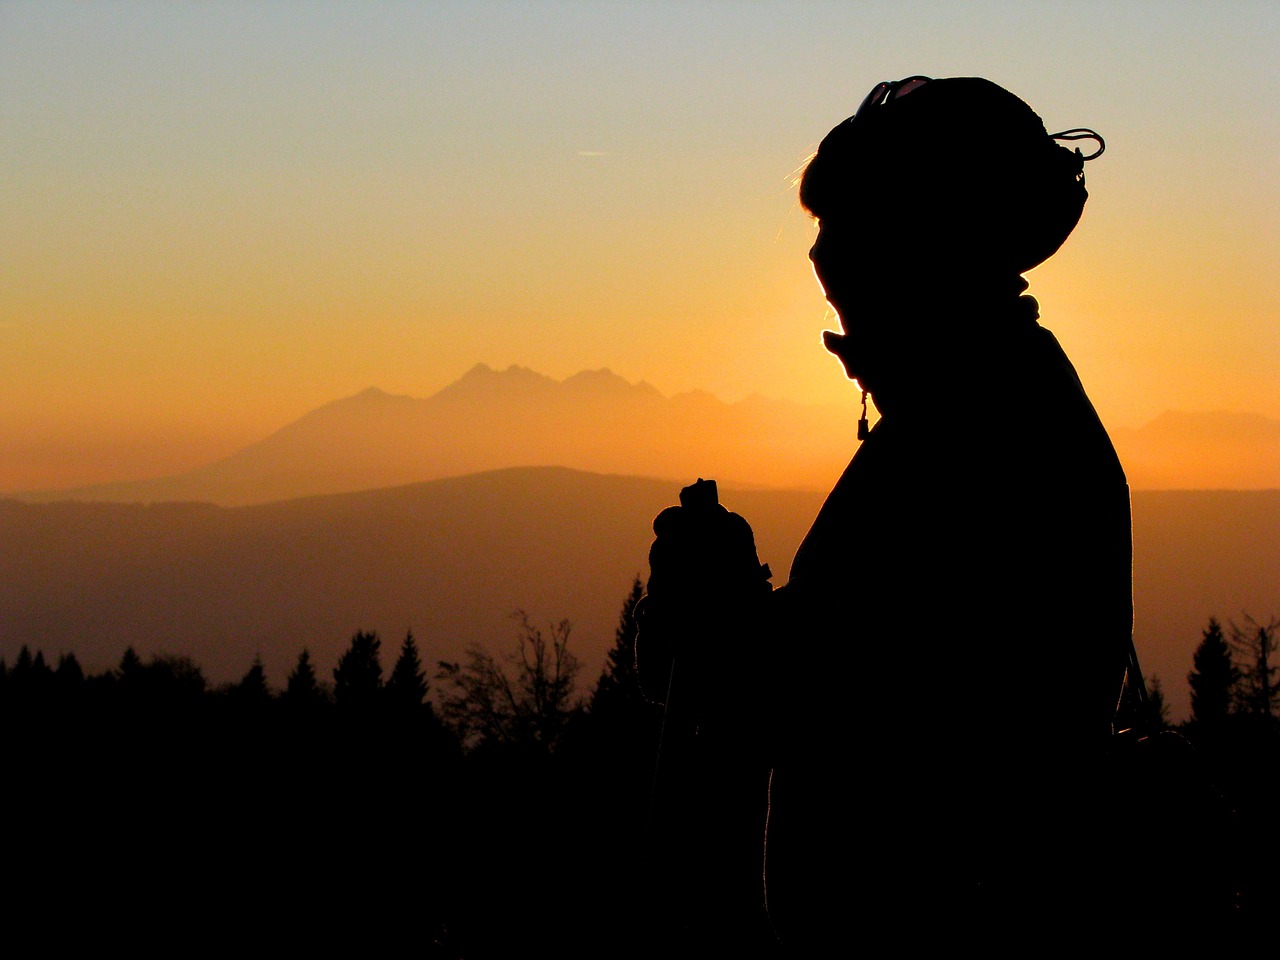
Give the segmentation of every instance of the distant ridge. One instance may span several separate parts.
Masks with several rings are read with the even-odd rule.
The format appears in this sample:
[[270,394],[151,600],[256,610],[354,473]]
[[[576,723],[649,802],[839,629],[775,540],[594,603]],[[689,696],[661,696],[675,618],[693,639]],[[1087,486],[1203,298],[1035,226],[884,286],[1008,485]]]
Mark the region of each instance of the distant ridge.
[[[24,502],[0,499],[0,655],[11,665],[23,643],[51,657],[70,651],[95,670],[113,666],[129,644],[141,651],[191,656],[219,681],[237,677],[260,655],[273,683],[282,683],[303,645],[308,645],[323,679],[355,629],[379,629],[391,646],[412,628],[428,661],[459,658],[469,642],[504,651],[516,635],[510,614],[522,606],[540,623],[567,617],[574,621],[574,652],[586,662],[585,683],[594,682],[612,638],[621,606],[635,575],[645,576],[652,518],[679,495],[674,482],[542,467],[507,469],[356,493],[331,494],[228,509],[205,503]],[[760,547],[784,571],[822,495],[781,491],[737,493],[722,487],[728,501],[752,514]]]
[[[573,650],[584,659],[584,682],[594,682],[610,644],[623,598],[636,574],[646,577],[652,518],[678,496],[678,483],[557,468],[519,468],[357,493],[319,496],[229,509],[206,504],[28,503],[0,499],[0,655],[11,666],[24,643],[52,658],[71,651],[95,671],[116,665],[125,648],[191,656],[217,681],[236,679],[260,656],[274,685],[280,686],[304,645],[324,678],[355,629],[379,630],[386,652],[412,628],[427,661],[457,658],[472,641],[505,653],[516,635],[510,613],[521,606],[540,624],[566,617],[574,623]],[[1139,491],[1134,494],[1135,635],[1145,671],[1159,676],[1176,718],[1185,716],[1191,654],[1210,615],[1224,622],[1280,614],[1279,491]],[[775,585],[785,583],[793,554],[823,500],[819,492],[744,490],[721,484],[721,501],[753,523],[761,558],[772,565]],[[780,638],[780,648],[822,665],[822,637]],[[915,626],[904,616],[904,636],[935,625]]]
[[1251,413],[1166,411],[1138,430],[1112,430],[1113,441],[1121,455],[1133,487],[1151,489],[1280,489],[1280,421]]
[[360,491],[516,466],[563,466],[603,473],[667,477],[687,482],[699,475],[712,475],[749,485],[825,490],[832,484],[854,450],[857,406],[824,408],[753,399],[730,405],[702,392],[665,397],[646,382],[632,384],[606,369],[579,372],[562,383],[518,365],[501,372],[479,363],[458,380],[426,399],[390,394],[375,388],[323,405],[262,440],[218,462],[179,475],[143,481],[11,494],[31,503],[70,499],[121,502],[206,501],[226,506],[260,503],[311,495]]
[[[128,502],[206,501],[226,506],[262,503],[302,496],[360,491],[517,466],[564,466],[600,473],[661,477],[685,483],[700,475],[743,486],[827,491],[855,451],[858,404],[852,387],[848,406],[812,406],[754,397],[728,404],[701,390],[665,397],[647,382],[631,383],[607,369],[582,371],[561,382],[519,365],[500,371],[478,363],[453,383],[426,399],[390,394],[373,387],[319,407],[271,435],[215,463],[181,474],[151,480],[9,494],[32,503],[65,500]],[[1166,412],[1141,428],[1110,430],[1134,489],[1280,489],[1280,421],[1252,414]]]

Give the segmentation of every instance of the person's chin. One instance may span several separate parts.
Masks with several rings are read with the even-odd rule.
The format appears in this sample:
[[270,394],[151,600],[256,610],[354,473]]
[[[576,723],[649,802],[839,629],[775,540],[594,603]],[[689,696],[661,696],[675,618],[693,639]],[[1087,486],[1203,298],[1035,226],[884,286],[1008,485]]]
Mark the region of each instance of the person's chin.
[[828,330],[823,332],[823,344],[826,349],[841,361],[848,378],[852,380],[859,379],[856,371],[857,365],[852,353],[852,348],[848,336]]

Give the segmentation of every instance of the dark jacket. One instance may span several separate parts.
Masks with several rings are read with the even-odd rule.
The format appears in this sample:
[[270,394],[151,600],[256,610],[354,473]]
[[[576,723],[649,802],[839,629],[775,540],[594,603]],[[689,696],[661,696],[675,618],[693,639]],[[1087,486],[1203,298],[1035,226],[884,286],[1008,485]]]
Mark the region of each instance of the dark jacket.
[[795,557],[787,585],[774,592],[773,663],[778,670],[775,763],[767,874],[777,925],[814,949],[831,947],[850,918],[885,917],[950,902],[967,921],[982,914],[966,897],[1033,888],[1072,856],[1092,857],[1081,838],[1098,837],[1093,825],[1104,813],[1094,776],[1096,758],[1105,752],[1130,647],[1132,616],[1129,493],[1119,460],[1068,359],[1050,332],[1032,320],[995,331],[971,348],[962,365],[975,398],[971,409],[942,401],[960,393],[947,384],[889,406],[834,488]]
[[689,732],[663,756],[679,827],[663,824],[672,849],[664,860],[694,865],[666,875],[686,878],[681,899],[712,941],[729,929],[748,931],[764,873],[769,924],[800,957],[848,949],[850,927],[963,923],[1010,931],[988,914],[1008,910],[1034,924],[1072,895],[1058,880],[1107,861],[1110,813],[1098,777],[1130,649],[1132,612],[1129,495],[1117,456],[1072,367],[1052,334],[1022,310],[1004,324],[971,325],[921,355],[963,373],[974,402],[956,405],[961,385],[920,374],[912,392],[893,398],[825,502],[794,560],[787,585],[770,592],[760,577],[749,529],[739,518],[718,514],[719,535],[685,509],[663,512],[651,557],[650,608],[637,641],[638,664],[661,700],[674,655],[692,682],[681,715]]

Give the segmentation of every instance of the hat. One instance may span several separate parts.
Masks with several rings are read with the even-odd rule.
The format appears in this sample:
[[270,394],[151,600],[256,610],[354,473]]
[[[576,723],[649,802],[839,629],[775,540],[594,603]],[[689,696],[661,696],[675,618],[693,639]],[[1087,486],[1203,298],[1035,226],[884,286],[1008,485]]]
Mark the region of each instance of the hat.
[[853,219],[892,246],[909,244],[930,249],[971,266],[983,261],[1021,273],[1044,261],[1058,249],[1079,221],[1087,195],[1082,171],[1085,157],[1054,139],[1101,138],[1089,131],[1075,130],[1049,136],[1041,119],[1023,100],[989,80],[973,77],[934,79],[915,77],[876,85],[855,114],[835,127],[824,139],[805,170],[800,187],[800,202],[819,219]]

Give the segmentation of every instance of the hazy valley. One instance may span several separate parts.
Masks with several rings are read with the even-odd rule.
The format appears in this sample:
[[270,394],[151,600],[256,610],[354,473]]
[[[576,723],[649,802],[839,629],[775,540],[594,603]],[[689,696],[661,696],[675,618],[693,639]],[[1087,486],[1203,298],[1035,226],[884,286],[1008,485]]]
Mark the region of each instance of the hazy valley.
[[[89,667],[110,667],[127,648],[192,656],[217,681],[238,678],[260,654],[272,683],[280,684],[305,645],[325,677],[355,629],[376,629],[392,647],[412,628],[429,660],[456,658],[469,642],[505,651],[517,634],[510,613],[524,607],[538,624],[569,617],[574,625],[572,648],[584,659],[584,681],[594,682],[610,644],[621,604],[635,575],[644,576],[653,515],[676,500],[679,485],[664,481],[551,468],[522,468],[369,491],[229,508],[203,504],[24,503],[0,500],[0,654],[10,662],[24,643],[52,657],[71,650]],[[1176,717],[1187,712],[1185,677],[1199,633],[1210,615],[1241,621],[1246,611],[1262,619],[1278,611],[1280,492],[1138,491],[1134,494],[1136,637],[1144,668],[1161,676]],[[721,500],[752,522],[761,554],[783,584],[792,555],[823,498],[819,492],[740,490],[725,484]]]

